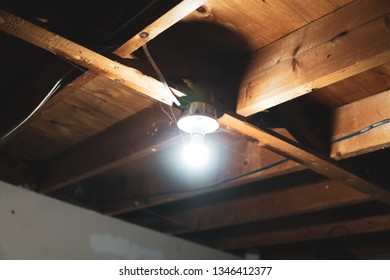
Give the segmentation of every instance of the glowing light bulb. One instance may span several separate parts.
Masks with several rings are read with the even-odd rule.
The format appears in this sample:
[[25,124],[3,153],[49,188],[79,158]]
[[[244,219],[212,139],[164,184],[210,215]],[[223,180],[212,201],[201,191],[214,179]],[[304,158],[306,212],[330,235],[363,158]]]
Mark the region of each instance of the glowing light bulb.
[[188,105],[186,110],[178,121],[177,124],[179,129],[184,132],[191,134],[191,139],[189,143],[182,148],[182,156],[187,166],[194,168],[204,167],[209,160],[209,158],[213,159],[213,154],[210,153],[203,141],[204,135],[217,131],[219,127],[216,114],[216,109],[212,106],[203,102],[193,102]]
[[191,139],[189,143],[183,147],[182,154],[182,156],[184,160],[187,165],[193,168],[199,168],[205,165],[207,162],[209,158],[209,151],[206,145],[204,144],[203,139],[203,135],[201,134],[192,134]]

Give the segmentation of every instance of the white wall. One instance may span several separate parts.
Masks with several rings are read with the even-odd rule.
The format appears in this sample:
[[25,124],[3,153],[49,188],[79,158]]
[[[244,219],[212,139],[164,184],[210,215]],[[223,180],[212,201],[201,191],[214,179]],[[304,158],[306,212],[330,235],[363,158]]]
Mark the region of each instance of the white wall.
[[53,199],[0,181],[0,259],[234,259],[234,256],[141,227],[131,224]]

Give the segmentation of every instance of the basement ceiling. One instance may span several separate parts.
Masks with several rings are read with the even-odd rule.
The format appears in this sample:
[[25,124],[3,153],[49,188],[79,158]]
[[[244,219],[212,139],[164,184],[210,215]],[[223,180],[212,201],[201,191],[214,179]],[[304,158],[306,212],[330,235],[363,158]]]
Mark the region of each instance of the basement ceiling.
[[[390,256],[390,180],[388,176],[390,132],[390,33],[389,24],[390,2],[386,0],[321,0],[171,1],[127,1],[82,3],[69,1],[58,3],[50,1],[5,1],[0,4],[0,92],[0,179],[66,202],[244,257],[246,253],[256,253],[263,259],[374,258]],[[207,102],[217,107],[220,129],[204,138],[214,154],[210,167],[203,170],[190,170],[181,163],[180,149],[190,138],[178,130],[176,121],[191,101]],[[179,97],[180,107],[174,104],[143,50],[144,43],[172,89]]]

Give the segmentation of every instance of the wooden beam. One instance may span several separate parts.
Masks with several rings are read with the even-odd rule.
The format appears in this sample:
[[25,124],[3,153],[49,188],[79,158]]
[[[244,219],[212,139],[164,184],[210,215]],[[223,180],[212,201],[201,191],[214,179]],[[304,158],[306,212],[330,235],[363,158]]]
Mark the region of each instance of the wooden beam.
[[[191,11],[197,4],[202,5],[204,1],[197,0],[197,1],[185,0],[176,6],[166,14],[152,23],[149,27],[157,26],[152,32],[153,36],[141,39],[145,43],[151,40],[168,28],[170,23],[174,24],[173,20],[180,21],[180,16],[185,17],[187,12],[190,13]],[[60,102],[66,97],[72,94],[87,83],[94,79],[98,76],[98,72],[88,71],[69,84],[46,102],[42,108],[33,116],[29,120],[25,125],[40,116],[42,112],[48,110]],[[139,70],[151,76],[154,70],[150,69],[150,64],[145,62],[140,62],[137,60],[126,60],[125,64],[124,61],[118,61],[122,64]],[[193,73],[193,68],[202,67],[202,63],[196,62],[194,61],[179,70],[185,76],[191,76]],[[126,50],[127,54],[126,57],[130,57],[131,49],[135,44],[128,45],[136,39],[136,36],[114,52],[113,54],[120,55],[120,51]],[[7,22],[0,16],[0,27]],[[214,75],[219,71],[212,69],[209,75]],[[169,66],[168,66],[170,70],[166,73],[169,73],[174,70]],[[174,18],[168,19],[168,15],[174,16]],[[208,71],[213,67],[207,66]],[[178,73],[177,68],[174,73]],[[144,71],[145,69],[149,69],[149,71]],[[130,49],[126,49],[129,45]],[[7,13],[6,17],[10,16]],[[166,65],[171,65],[171,63]]]
[[[259,157],[254,160],[247,160],[252,154],[233,154],[234,160],[219,159],[220,166],[202,178],[198,178],[190,180],[185,179],[179,180],[177,178],[167,176],[166,172],[156,172],[150,171],[151,176],[145,175],[135,180],[130,179],[127,186],[119,186],[119,192],[114,192],[112,187],[108,188],[103,197],[107,198],[112,197],[120,197],[124,199],[110,201],[106,199],[101,200],[98,208],[100,212],[109,215],[118,215],[153,206],[159,205],[205,194],[209,194],[218,191],[237,187],[249,183],[263,180],[299,171],[305,168],[292,161],[284,161],[282,157],[263,148],[257,147],[257,150],[252,148],[252,153]],[[275,162],[280,164],[274,166]],[[255,170],[261,170],[257,172],[252,172]]]
[[[184,61],[176,58],[165,58],[158,60],[158,66],[161,71],[166,77],[195,78],[206,78],[211,79],[220,76],[223,72],[222,68],[205,60],[198,57],[190,57]],[[153,77],[157,74],[148,60],[138,59],[126,59],[122,58],[112,55],[108,55],[108,57],[112,57],[112,59],[124,65],[137,69],[146,75]]]
[[331,146],[331,157],[338,160],[386,148],[390,146],[390,90],[386,91],[335,109],[332,114],[332,141],[336,140],[369,127],[374,124],[379,124],[384,123],[363,133],[344,140],[335,142]]
[[[214,246],[223,249],[233,249],[254,247],[258,247],[268,245],[288,243],[331,238],[347,235],[352,235],[390,230],[390,214],[384,214],[375,216],[360,218],[322,224],[280,230],[253,234],[254,235],[245,235],[232,238],[221,239],[214,242]],[[340,233],[335,229],[341,228]],[[330,237],[329,232],[334,232]]]
[[[105,76],[109,78],[125,85],[145,95],[172,106],[172,100],[162,83],[150,77],[143,74],[137,70],[123,65],[64,38],[47,30],[29,23],[29,22],[0,9],[0,30],[48,51]],[[184,94],[172,88],[174,93],[179,96],[183,96]]]
[[[176,212],[157,212],[166,218],[181,222],[189,227],[184,230],[176,224],[170,224],[166,231],[171,233],[178,234],[188,233],[194,231],[201,231],[223,227],[263,221],[323,210],[370,201],[370,197],[339,182],[327,179],[312,181],[302,182],[302,178],[297,178],[293,176],[288,176],[285,181],[281,182],[274,179],[267,181],[253,184],[250,188],[241,189],[235,192],[232,191],[225,195],[221,193],[210,198],[206,197],[198,199],[195,203],[188,202],[188,207],[181,208]],[[297,176],[302,177],[302,174],[296,173]]]
[[323,87],[390,61],[390,31],[389,24],[390,2],[386,0],[358,0],[337,10],[259,50],[254,53],[246,70],[240,86],[237,108],[237,113],[244,116],[253,114],[310,92],[314,89]]
[[148,42],[173,25],[182,19],[207,2],[207,0],[183,0],[177,5],[161,17],[139,32],[115,51],[114,54],[124,58],[130,58],[132,53],[140,47]]
[[[167,29],[175,23],[186,16],[201,5],[205,3],[205,0],[184,0],[165,14],[117,49],[112,53],[118,56],[125,58],[131,57],[131,53],[135,51],[136,42],[145,44]],[[48,109],[59,103],[62,99],[71,94],[86,83],[97,77],[97,73],[89,71],[82,75],[55,95],[49,100],[45,104],[40,112]],[[174,75],[178,75],[179,72],[185,76],[189,76],[193,75],[194,69],[200,68],[206,66],[198,61],[192,61],[181,67],[180,70],[174,69],[171,65],[175,63],[163,63],[162,66],[163,73]],[[136,60],[118,60],[122,64],[137,69],[150,76],[154,72],[149,62]],[[212,65],[207,65],[206,74],[212,76],[220,72],[217,68]],[[148,30],[152,30],[152,36],[148,36],[145,38],[141,38],[140,34]]]
[[387,189],[388,186],[381,187],[374,184],[342,168],[334,161],[306,148],[302,147],[288,139],[276,134],[269,130],[260,129],[227,114],[225,114],[218,120],[221,126],[233,132],[246,137],[259,145],[285,156],[331,179],[340,181],[360,191],[369,195],[373,198],[390,205],[390,194]]
[[[48,167],[45,175],[39,188],[41,192],[46,193],[54,191],[65,186],[106,171],[110,170],[127,162],[137,160],[176,143],[179,139],[178,131],[177,127],[157,105],[146,109],[118,123],[98,134],[88,139],[69,150],[66,151],[47,162]],[[180,113],[176,110],[177,117]]]
[[32,115],[33,119],[34,119],[42,115],[43,112],[49,110],[57,105],[64,100],[67,96],[71,95],[75,92],[77,92],[77,91],[88,83],[93,81],[99,75],[94,72],[90,71],[88,71],[77,78],[68,84],[49,99],[37,113],[38,114]]

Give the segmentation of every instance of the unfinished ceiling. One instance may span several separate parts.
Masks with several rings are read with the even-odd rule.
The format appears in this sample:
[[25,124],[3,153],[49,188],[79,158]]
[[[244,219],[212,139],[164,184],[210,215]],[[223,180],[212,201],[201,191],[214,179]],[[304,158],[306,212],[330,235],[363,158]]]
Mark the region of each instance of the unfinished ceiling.
[[[244,0],[127,1],[82,3],[43,1],[4,1],[0,5],[0,92],[0,179],[70,203],[127,221],[243,256],[246,252],[257,252],[264,258],[370,258],[390,255],[390,178],[388,174],[390,163],[390,2],[386,0]],[[215,154],[211,167],[206,170],[189,170],[182,163],[178,152],[188,137],[179,132],[175,122],[191,101],[204,101],[217,107],[220,128],[217,132],[206,136],[205,140]],[[176,106],[143,51],[144,43],[182,105]]]

